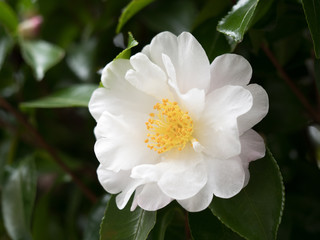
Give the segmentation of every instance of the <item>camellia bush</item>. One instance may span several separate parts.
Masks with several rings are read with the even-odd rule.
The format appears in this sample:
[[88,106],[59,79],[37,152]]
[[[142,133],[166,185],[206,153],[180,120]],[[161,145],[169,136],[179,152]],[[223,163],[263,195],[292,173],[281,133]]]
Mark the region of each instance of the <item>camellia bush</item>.
[[82,239],[87,240],[171,240],[239,239],[260,240],[319,239],[320,233],[320,95],[320,0],[103,0],[86,1],[0,0],[0,206],[0,240]]

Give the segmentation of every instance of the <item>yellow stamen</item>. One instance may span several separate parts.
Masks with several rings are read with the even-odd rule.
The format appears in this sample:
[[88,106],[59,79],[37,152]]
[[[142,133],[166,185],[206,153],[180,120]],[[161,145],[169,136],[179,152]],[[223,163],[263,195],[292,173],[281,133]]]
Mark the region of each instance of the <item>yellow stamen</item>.
[[180,151],[185,147],[188,142],[193,142],[191,141],[195,138],[191,135],[193,134],[193,122],[188,112],[183,112],[179,107],[177,102],[172,102],[167,99],[163,99],[162,103],[158,103],[154,106],[154,110],[159,111],[156,113],[150,113],[149,115],[150,117],[146,123],[146,126],[149,132],[147,135],[148,138],[144,142],[148,143],[147,147],[159,153],[159,154],[168,151],[172,149],[176,149]]

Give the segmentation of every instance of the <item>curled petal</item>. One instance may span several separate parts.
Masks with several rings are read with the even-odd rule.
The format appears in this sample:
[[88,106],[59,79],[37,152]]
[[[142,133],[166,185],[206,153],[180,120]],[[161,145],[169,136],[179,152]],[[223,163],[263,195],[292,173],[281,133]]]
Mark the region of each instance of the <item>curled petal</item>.
[[207,172],[203,163],[202,154],[194,152],[191,147],[189,150],[173,154],[164,158],[162,162],[154,165],[151,164],[138,166],[133,169],[131,176],[133,178],[142,179],[149,182],[157,182],[159,187],[164,194],[174,199],[184,199],[189,198],[197,194],[207,182]]
[[128,70],[132,68],[129,60],[122,59],[118,59],[110,63],[103,69],[101,81],[104,86],[103,88],[99,88],[95,90],[89,102],[89,108],[90,112],[97,122],[101,116],[103,112],[107,111],[113,114],[118,115],[122,114],[129,111],[136,112],[145,113],[149,113],[156,101],[156,99],[152,97],[147,95],[134,87],[124,78]]
[[210,92],[214,90],[222,87],[228,85],[233,85],[246,86],[249,82],[251,78],[252,74],[252,69],[250,63],[246,59],[239,55],[233,54],[223,54],[223,55],[216,57],[212,63],[210,67],[211,71],[211,79]]
[[100,164],[97,170],[97,172],[98,178],[101,184],[104,188],[104,189],[110,193],[115,194],[121,192],[116,198],[116,202],[119,209],[123,209],[127,203],[129,201],[130,197],[137,187],[144,183],[141,179],[131,179],[130,176],[130,171],[124,171],[114,172],[106,169],[103,165],[104,164]]
[[240,135],[246,131],[251,128],[263,119],[266,115],[269,109],[269,103],[268,96],[265,90],[260,86],[256,84],[251,84],[245,87],[248,91],[250,91],[253,98],[253,103],[251,109],[247,112],[238,118],[239,131]]
[[167,79],[166,75],[162,70],[162,69],[150,61],[148,57],[141,53],[139,53],[131,57],[130,62],[132,65],[134,67],[127,72],[125,77],[133,86],[149,95],[150,95],[160,100],[164,98],[172,98],[171,95],[168,84],[167,83]]
[[167,55],[171,60],[175,70],[178,87],[183,94],[194,88],[204,89],[206,91],[208,90],[210,82],[210,66],[209,61],[204,50],[197,40],[189,33],[184,32],[177,37],[171,33],[167,32],[162,32],[153,38],[150,45],[144,51],[144,53],[149,54],[150,59],[164,70],[165,68],[162,57],[163,54]]

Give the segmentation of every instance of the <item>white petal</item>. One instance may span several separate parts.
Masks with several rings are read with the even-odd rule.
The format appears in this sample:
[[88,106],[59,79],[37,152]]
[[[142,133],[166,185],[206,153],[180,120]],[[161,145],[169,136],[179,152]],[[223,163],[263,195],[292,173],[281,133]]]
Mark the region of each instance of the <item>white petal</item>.
[[243,165],[243,168],[245,173],[245,177],[244,184],[243,188],[246,187],[249,182],[250,178],[249,166],[249,162],[242,161]]
[[246,113],[238,118],[238,122],[240,135],[244,132],[251,128],[265,117],[268,111],[269,107],[269,103],[268,96],[265,90],[260,86],[256,84],[251,84],[245,87],[245,88],[251,92],[253,99],[253,104],[250,110]]
[[130,171],[123,171],[115,172],[108,170],[101,164],[100,164],[97,170],[97,174],[98,178],[99,181],[106,191],[112,194],[116,194],[120,192],[129,184],[132,179],[130,179]]
[[194,196],[188,199],[182,200],[178,200],[178,203],[189,212],[198,212],[203,210],[207,208],[211,202],[213,197],[213,195],[212,190],[207,187],[210,185],[206,185],[201,191]]
[[170,59],[167,55],[163,54],[163,58],[167,72],[169,77],[169,81],[168,82],[170,86],[172,89],[172,91],[174,98],[178,103],[181,109],[182,109],[189,112],[189,114],[194,121],[198,119],[200,117],[205,106],[205,90],[201,89],[194,88],[185,93],[182,93],[177,85],[177,83],[175,75],[175,70],[172,63]]
[[173,85],[177,87],[178,89],[177,85],[176,72],[173,64],[170,58],[166,54],[162,54],[162,60],[164,65],[165,71],[166,72],[168,77],[170,80],[170,81],[174,83]]
[[238,157],[223,160],[211,159],[206,159],[207,167],[209,173],[208,186],[212,191],[214,195],[221,198],[230,198],[240,192],[244,185],[245,177],[245,173],[243,169],[242,160]]
[[243,161],[250,162],[264,157],[265,155],[266,147],[265,149],[265,144],[263,139],[258,133],[251,129],[246,132],[240,137],[241,145],[241,152],[240,157]]
[[242,161],[244,172],[245,170],[245,175],[244,188],[248,183],[250,178],[249,165],[250,162],[264,157],[265,155],[265,150],[266,150],[264,141],[262,137],[256,132],[254,130],[250,129],[241,136],[240,135],[241,147],[241,152],[240,157]]
[[94,149],[98,160],[108,169],[113,171],[128,170],[139,164],[148,163],[154,163],[158,157],[155,151],[149,150],[144,142],[144,140],[147,133],[143,128],[144,123],[141,121],[141,126],[135,123],[133,119],[127,119],[122,116],[116,116],[112,115],[105,111],[98,122],[95,132],[98,139],[97,140]]
[[166,98],[172,98],[171,95],[168,84],[167,83],[167,79],[166,75],[162,70],[162,69],[150,61],[148,57],[142,53],[138,53],[130,58],[130,62],[134,69],[128,71],[125,77],[133,86],[149,95],[153,96],[159,100]]
[[226,159],[240,154],[241,148],[239,137],[237,122],[238,116],[243,114],[251,108],[252,104],[252,97],[250,92],[242,87],[238,86],[225,86],[210,93],[207,98],[206,106],[203,112],[203,116],[195,126],[195,138],[203,145],[205,149],[204,151],[213,157],[221,159]]
[[145,185],[144,184],[142,191],[136,196],[138,205],[143,209],[149,211],[157,211],[157,210],[162,208],[169,204],[173,199],[163,193],[160,189],[156,183],[150,183]]
[[250,162],[264,157],[265,155],[266,147],[265,149],[265,144],[263,139],[258,133],[251,129],[250,129],[241,136],[240,135],[241,147],[241,152],[240,157],[242,161],[244,172],[245,170],[245,177],[244,188],[248,183],[250,178],[249,165]]
[[250,63],[246,59],[239,55],[233,54],[224,54],[215,58],[211,65],[211,82],[210,91],[217,89],[226,85],[237,85],[244,86],[248,84],[251,78],[252,74],[252,69]]
[[195,151],[199,153],[203,151],[204,151],[204,147],[195,139],[192,139],[191,144],[192,142],[192,146]]
[[205,107],[205,94],[204,90],[195,89],[191,89],[191,90],[184,94],[182,94],[176,91],[173,92],[175,96],[175,98],[178,103],[180,108],[183,110],[188,112],[192,120],[195,121],[199,119],[200,118]]
[[181,92],[185,93],[193,88],[205,89],[203,90],[207,91],[210,84],[210,67],[208,59],[204,50],[197,40],[189,33],[184,32],[177,37],[171,33],[167,32],[162,32],[153,38],[149,48],[144,52],[149,52],[151,60],[165,70],[165,68],[162,57],[162,53],[166,55],[171,59],[176,72],[178,86]]
[[164,164],[162,163],[158,163],[160,164],[142,164],[133,168],[130,176],[133,178],[139,179],[143,179],[147,182],[158,182],[162,175],[165,170]]
[[137,181],[137,180],[135,181],[131,181],[121,193],[117,195],[116,199],[116,203],[119,209],[123,209],[125,207],[131,196],[138,186],[139,186],[144,183],[141,181]]
[[123,209],[127,203],[129,201],[130,197],[137,187],[143,184],[143,180],[139,179],[134,179],[130,178],[130,171],[123,171],[115,172],[108,170],[101,163],[97,169],[97,173],[99,181],[106,191],[112,194],[116,194],[120,192],[121,192],[116,198],[116,202],[119,209]]
[[138,90],[128,82],[125,79],[125,75],[128,70],[132,68],[130,64],[129,60],[119,59],[109,63],[103,70],[101,82],[105,86],[94,91],[90,100],[89,104],[89,108],[90,112],[97,122],[104,111],[108,111],[113,114],[118,115],[128,111],[141,112],[145,113],[149,113],[156,101],[153,97],[149,96]]
[[174,199],[184,199],[192,197],[199,192],[206,183],[207,179],[207,172],[203,163],[202,155],[193,151],[191,147],[188,150],[187,147],[180,152],[167,154],[160,163],[156,164],[141,165],[134,168],[131,175],[132,178],[142,179],[148,182],[156,182],[164,194]]
[[177,156],[167,160],[167,162],[162,162],[164,170],[158,184],[160,188],[164,193],[172,198],[179,200],[186,199],[192,197],[198,193],[203,187],[207,181],[207,172],[203,163],[202,154],[197,153],[193,151],[184,151],[184,149],[182,154],[176,154],[180,156]]

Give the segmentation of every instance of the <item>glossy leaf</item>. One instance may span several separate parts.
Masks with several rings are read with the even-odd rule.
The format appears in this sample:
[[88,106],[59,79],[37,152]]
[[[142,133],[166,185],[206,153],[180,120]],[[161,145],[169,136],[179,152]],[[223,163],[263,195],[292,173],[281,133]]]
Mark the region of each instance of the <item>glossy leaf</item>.
[[14,33],[16,32],[18,25],[18,19],[14,12],[11,8],[6,2],[2,1],[0,1],[0,23],[1,23],[10,31],[8,32]]
[[128,44],[126,49],[125,49],[117,55],[115,59],[129,59],[131,55],[131,48],[132,48],[138,45],[138,43],[134,38],[131,32],[129,32],[128,35]]
[[19,164],[18,168],[8,169],[8,177],[4,184],[2,192],[2,207],[4,223],[7,231],[10,236],[13,240],[27,240],[31,239],[30,226],[31,219],[36,193],[36,181],[37,181],[35,164],[33,158],[27,158]]
[[58,63],[64,56],[64,50],[59,47],[47,42],[41,40],[33,41],[21,40],[20,44],[22,52],[22,55],[27,64],[33,69],[35,76],[37,80],[42,80],[44,76],[46,71]]
[[102,221],[100,231],[100,240],[142,240],[147,239],[147,236],[154,226],[156,221],[156,212],[149,212],[137,207],[135,211],[130,211],[131,202],[130,201],[123,210],[119,210],[116,205],[115,198],[114,195],[110,200],[106,209],[105,214]]
[[217,30],[229,36],[236,42],[241,42],[245,33],[248,29],[250,22],[251,21],[253,16],[259,0],[239,0],[236,5],[233,6],[231,11],[218,23]]
[[192,235],[195,240],[199,239],[200,240],[209,240],[213,239],[226,240],[239,240],[244,239],[231,230],[218,220],[218,218],[211,214],[213,213],[208,209],[201,212],[193,213],[189,213],[189,223]]
[[84,240],[88,240],[99,239],[99,228],[101,221],[101,220],[104,215],[105,209],[109,201],[111,196],[108,194],[107,194],[101,198],[89,215],[85,230],[84,231]]
[[74,85],[70,87],[63,89],[43,98],[32,101],[21,103],[21,108],[53,108],[76,107],[87,107],[92,93],[99,86],[92,84],[80,84],[78,85]]
[[216,197],[209,206],[213,213],[215,215],[226,225],[234,231],[247,239],[264,240],[276,239],[277,231],[281,220],[284,203],[284,188],[281,175],[278,166],[271,153],[267,151],[266,156],[250,164],[250,172],[251,176],[248,186],[243,189],[238,195],[230,199],[221,199]]
[[119,19],[119,20],[116,31],[118,33],[120,32],[125,23],[137,13],[152,2],[155,0],[132,0],[125,8],[122,13]]
[[320,1],[318,0],[302,0],[303,7],[307,22],[308,22],[309,30],[310,30],[314,45],[314,49],[316,57],[319,59],[320,57]]
[[155,226],[150,234],[150,239],[155,240],[164,240],[169,239],[182,240],[186,239],[185,232],[185,225],[186,221],[185,217],[186,211],[179,206],[177,202],[172,202],[170,205],[164,208],[157,211],[157,221]]
[[75,44],[71,46],[68,52],[66,61],[71,70],[72,70],[77,77],[84,81],[89,80],[93,72],[94,57],[95,51],[97,45],[97,41],[94,39],[91,39],[84,41],[79,44]]

